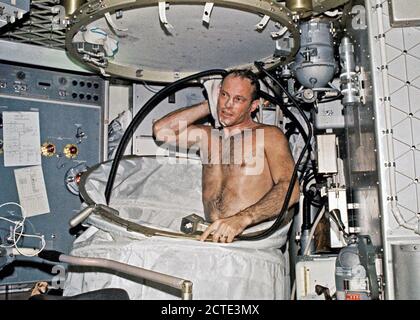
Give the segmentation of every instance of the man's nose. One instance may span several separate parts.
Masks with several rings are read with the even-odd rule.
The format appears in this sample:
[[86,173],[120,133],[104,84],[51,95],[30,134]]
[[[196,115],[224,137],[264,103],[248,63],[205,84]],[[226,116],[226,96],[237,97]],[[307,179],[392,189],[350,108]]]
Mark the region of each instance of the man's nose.
[[224,105],[225,105],[226,108],[229,108],[233,105],[232,100],[231,98],[227,98]]

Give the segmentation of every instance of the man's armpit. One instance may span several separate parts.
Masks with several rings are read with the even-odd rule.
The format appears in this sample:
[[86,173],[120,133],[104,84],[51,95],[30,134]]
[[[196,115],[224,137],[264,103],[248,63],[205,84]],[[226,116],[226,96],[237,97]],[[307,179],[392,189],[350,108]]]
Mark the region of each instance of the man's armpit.
[[208,135],[207,131],[205,127],[201,125],[199,126],[194,125],[187,128],[187,132],[186,137],[187,141],[186,145],[190,148],[194,146],[194,148],[198,148],[200,150],[206,147],[208,143]]

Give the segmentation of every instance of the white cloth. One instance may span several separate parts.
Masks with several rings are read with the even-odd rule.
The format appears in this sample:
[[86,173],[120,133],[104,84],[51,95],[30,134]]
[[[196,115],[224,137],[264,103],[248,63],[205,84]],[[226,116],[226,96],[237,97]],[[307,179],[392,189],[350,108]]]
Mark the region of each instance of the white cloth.
[[[119,113],[117,117],[112,120],[108,127],[108,159],[113,159],[118,148],[118,146],[125,131],[129,125],[132,120],[132,114],[130,110],[126,110],[121,113]],[[124,156],[125,155],[131,154],[131,139],[124,152]]]
[[211,114],[215,122],[215,128],[217,129],[221,127],[221,124],[218,117],[217,112],[217,103],[220,90],[220,86],[222,81],[221,77],[220,79],[214,79],[208,80],[203,83],[204,88],[205,87],[208,97],[208,102]]
[[94,44],[102,45],[107,56],[112,57],[117,53],[118,49],[118,41],[110,37],[109,36],[106,31],[103,30],[99,28],[93,28],[91,29],[87,29],[86,31],[82,32],[82,36],[83,38],[87,43]]
[[[279,248],[286,242],[289,226],[282,228],[266,239],[255,241],[236,241],[230,244],[206,243],[194,240],[178,239],[157,236],[147,237],[140,233],[130,232],[93,214],[88,221],[91,227],[75,241],[71,254],[79,256],[102,257],[164,273],[192,281],[194,299],[288,299],[289,295],[288,267],[285,258]],[[162,162],[152,158],[131,157],[121,161],[111,200],[111,207],[117,209],[123,218],[161,229],[179,232],[182,217],[194,213],[204,216],[201,195],[201,163],[196,160],[190,161],[185,159],[177,163]],[[155,285],[146,284],[142,281],[110,273],[88,272],[68,272],[63,295],[73,295],[102,288],[117,287],[127,290],[131,299],[179,299],[179,292]],[[98,203],[105,203],[103,193],[111,164],[103,164],[91,173],[85,185],[86,190],[90,197]],[[250,231],[266,228],[273,222],[267,222],[254,227]]]

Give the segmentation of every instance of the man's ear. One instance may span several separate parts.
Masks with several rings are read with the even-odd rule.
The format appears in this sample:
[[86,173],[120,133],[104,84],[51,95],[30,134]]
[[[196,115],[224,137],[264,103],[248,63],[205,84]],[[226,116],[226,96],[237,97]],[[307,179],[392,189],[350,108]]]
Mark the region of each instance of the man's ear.
[[250,112],[252,113],[258,108],[260,100],[258,99],[256,99],[252,102]]

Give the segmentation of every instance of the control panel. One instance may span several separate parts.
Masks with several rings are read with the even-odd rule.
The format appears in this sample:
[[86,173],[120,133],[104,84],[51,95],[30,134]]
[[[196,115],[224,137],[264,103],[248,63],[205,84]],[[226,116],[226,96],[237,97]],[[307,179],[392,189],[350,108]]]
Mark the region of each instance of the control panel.
[[[69,253],[75,237],[75,231],[70,229],[68,222],[81,209],[81,200],[79,196],[79,183],[82,175],[92,166],[103,160],[103,114],[106,88],[104,80],[97,76],[92,76],[5,64],[0,64],[0,175],[3,187],[0,192],[0,218],[0,242],[1,246],[41,248]],[[0,271],[0,286],[40,281],[50,281],[54,275],[52,271],[53,265],[48,265],[38,258],[19,256],[15,261]],[[23,224],[24,233],[38,237],[19,236],[20,228],[16,228],[17,222],[23,219],[24,214],[26,218]],[[1,206],[12,202],[16,205]],[[18,205],[24,208],[25,213]]]
[[89,76],[74,74],[67,74],[44,70],[38,73],[34,73],[30,68],[24,67],[12,67],[0,64],[0,94],[4,94],[31,98],[64,101],[72,103],[79,103],[97,105],[103,104],[104,90],[103,81],[98,77],[93,78]]

